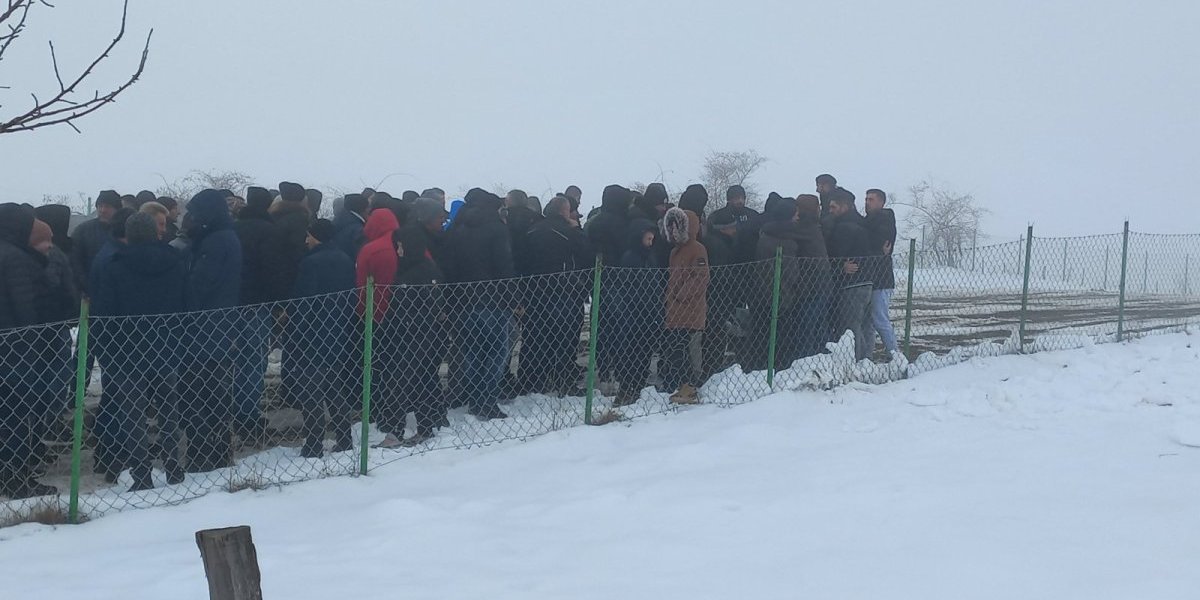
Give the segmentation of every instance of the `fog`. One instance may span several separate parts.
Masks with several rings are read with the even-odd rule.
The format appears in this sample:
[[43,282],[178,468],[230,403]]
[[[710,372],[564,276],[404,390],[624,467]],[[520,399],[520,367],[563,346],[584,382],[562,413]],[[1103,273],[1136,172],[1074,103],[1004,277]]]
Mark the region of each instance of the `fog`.
[[[1013,240],[1032,222],[1041,236],[1116,232],[1126,216],[1138,232],[1200,232],[1194,201],[1200,133],[1200,4],[1188,1],[822,2],[641,1],[549,2],[218,0],[131,0],[128,39],[97,74],[96,83],[115,83],[134,67],[147,29],[155,28],[146,74],[118,102],[79,122],[82,135],[64,127],[0,136],[0,200],[39,203],[43,195],[150,190],[193,169],[236,169],[270,186],[285,179],[328,190],[354,191],[376,183],[394,193],[437,185],[454,194],[474,186],[508,186],[545,196],[576,183],[584,189],[584,204],[597,203],[604,184],[659,180],[679,189],[698,178],[702,158],[710,151],[754,149],[770,159],[755,178],[760,189],[789,195],[811,192],[815,175],[828,171],[861,199],[865,188],[881,187],[903,202],[907,186],[930,176],[976,198],[992,211],[983,227],[994,241]],[[54,39],[64,72],[76,71],[111,38],[119,22],[119,0],[88,0],[34,8],[27,31],[0,64],[0,119],[28,106],[30,91],[56,90],[46,39]]]

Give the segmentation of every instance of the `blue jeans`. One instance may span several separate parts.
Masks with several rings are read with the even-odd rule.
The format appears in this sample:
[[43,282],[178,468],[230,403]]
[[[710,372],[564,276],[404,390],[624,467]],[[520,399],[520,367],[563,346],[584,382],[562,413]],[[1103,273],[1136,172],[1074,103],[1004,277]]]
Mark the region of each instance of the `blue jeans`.
[[868,322],[864,329],[872,350],[874,346],[876,333],[882,339],[885,350],[890,353],[898,350],[896,335],[889,316],[889,304],[894,292],[894,289],[877,289],[872,291],[871,305]]
[[269,351],[268,345],[273,321],[270,306],[254,306],[242,308],[236,319],[237,323],[232,395],[234,404],[234,418],[236,422],[253,423],[261,417],[261,401],[265,388],[265,374]]
[[471,309],[464,320],[462,330],[465,379],[463,383],[470,408],[475,411],[495,409],[501,393],[500,384],[508,363],[511,325],[511,311],[497,308],[478,307]]

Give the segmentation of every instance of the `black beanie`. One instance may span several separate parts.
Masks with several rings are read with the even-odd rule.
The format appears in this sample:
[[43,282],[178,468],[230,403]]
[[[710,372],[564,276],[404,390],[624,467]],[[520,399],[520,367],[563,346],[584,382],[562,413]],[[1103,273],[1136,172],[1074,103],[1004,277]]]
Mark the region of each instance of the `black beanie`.
[[306,197],[306,192],[304,187],[298,184],[290,182],[281,182],[279,185],[280,196],[284,201],[300,203],[305,201]]
[[262,212],[268,212],[273,201],[273,198],[268,190],[264,188],[255,186],[247,187],[246,197],[247,207]]
[[334,239],[336,233],[336,229],[333,223],[327,219],[317,219],[308,227],[308,233],[314,238],[322,243],[326,243]]
[[665,204],[668,198],[668,193],[663,183],[650,183],[647,187],[643,196],[646,202],[653,206]]

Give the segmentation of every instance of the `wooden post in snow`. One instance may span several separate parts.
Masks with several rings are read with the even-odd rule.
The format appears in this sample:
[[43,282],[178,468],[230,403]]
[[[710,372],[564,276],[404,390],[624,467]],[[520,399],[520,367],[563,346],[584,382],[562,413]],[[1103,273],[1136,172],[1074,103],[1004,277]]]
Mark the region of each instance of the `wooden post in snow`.
[[208,583],[210,600],[262,600],[261,577],[255,549],[248,525],[228,528],[204,530],[196,532],[196,541],[200,551]]

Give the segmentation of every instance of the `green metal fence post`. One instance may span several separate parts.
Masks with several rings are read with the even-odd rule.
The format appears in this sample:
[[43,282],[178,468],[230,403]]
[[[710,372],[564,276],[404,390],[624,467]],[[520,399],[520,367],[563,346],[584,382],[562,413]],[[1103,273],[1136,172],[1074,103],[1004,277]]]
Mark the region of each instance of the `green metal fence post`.
[[1021,302],[1019,329],[1019,351],[1023,353],[1024,349],[1027,318],[1029,291],[1031,271],[1031,257],[1033,245],[1033,227],[1031,224],[1027,230],[1025,254],[1024,267],[1023,288]]
[[776,248],[774,264],[773,284],[771,316],[768,343],[767,383],[769,388],[773,389],[775,370],[775,362],[777,347],[777,337],[778,319],[781,288],[782,246]]
[[916,264],[916,253],[917,243],[915,238],[910,240],[909,248],[907,280],[907,288],[905,314],[904,347],[906,356],[910,356],[911,346],[912,313],[913,305],[914,276]]
[[365,294],[363,362],[362,382],[363,382],[361,426],[360,474],[364,475],[368,473],[369,445],[373,352],[374,297],[375,293],[375,285],[373,276],[368,276]]
[[585,424],[592,425],[592,419],[593,403],[596,385],[597,367],[597,359],[596,354],[598,330],[598,319],[600,306],[601,273],[603,266],[601,256],[597,256],[595,261],[593,277],[593,284],[589,320],[588,363],[584,420]]
[[68,522],[72,524],[78,523],[78,505],[80,488],[82,443],[84,420],[84,409],[86,390],[90,378],[87,369],[89,333],[89,302],[86,298],[81,302],[77,339],[77,353],[75,387],[75,396],[72,443],[70,491]]
[[1129,239],[1129,221],[1124,222],[1123,239],[1123,244],[1121,260],[1121,269],[1119,289],[1118,321],[1117,332],[1117,342],[1122,342],[1124,335],[1124,318],[1126,294]]

